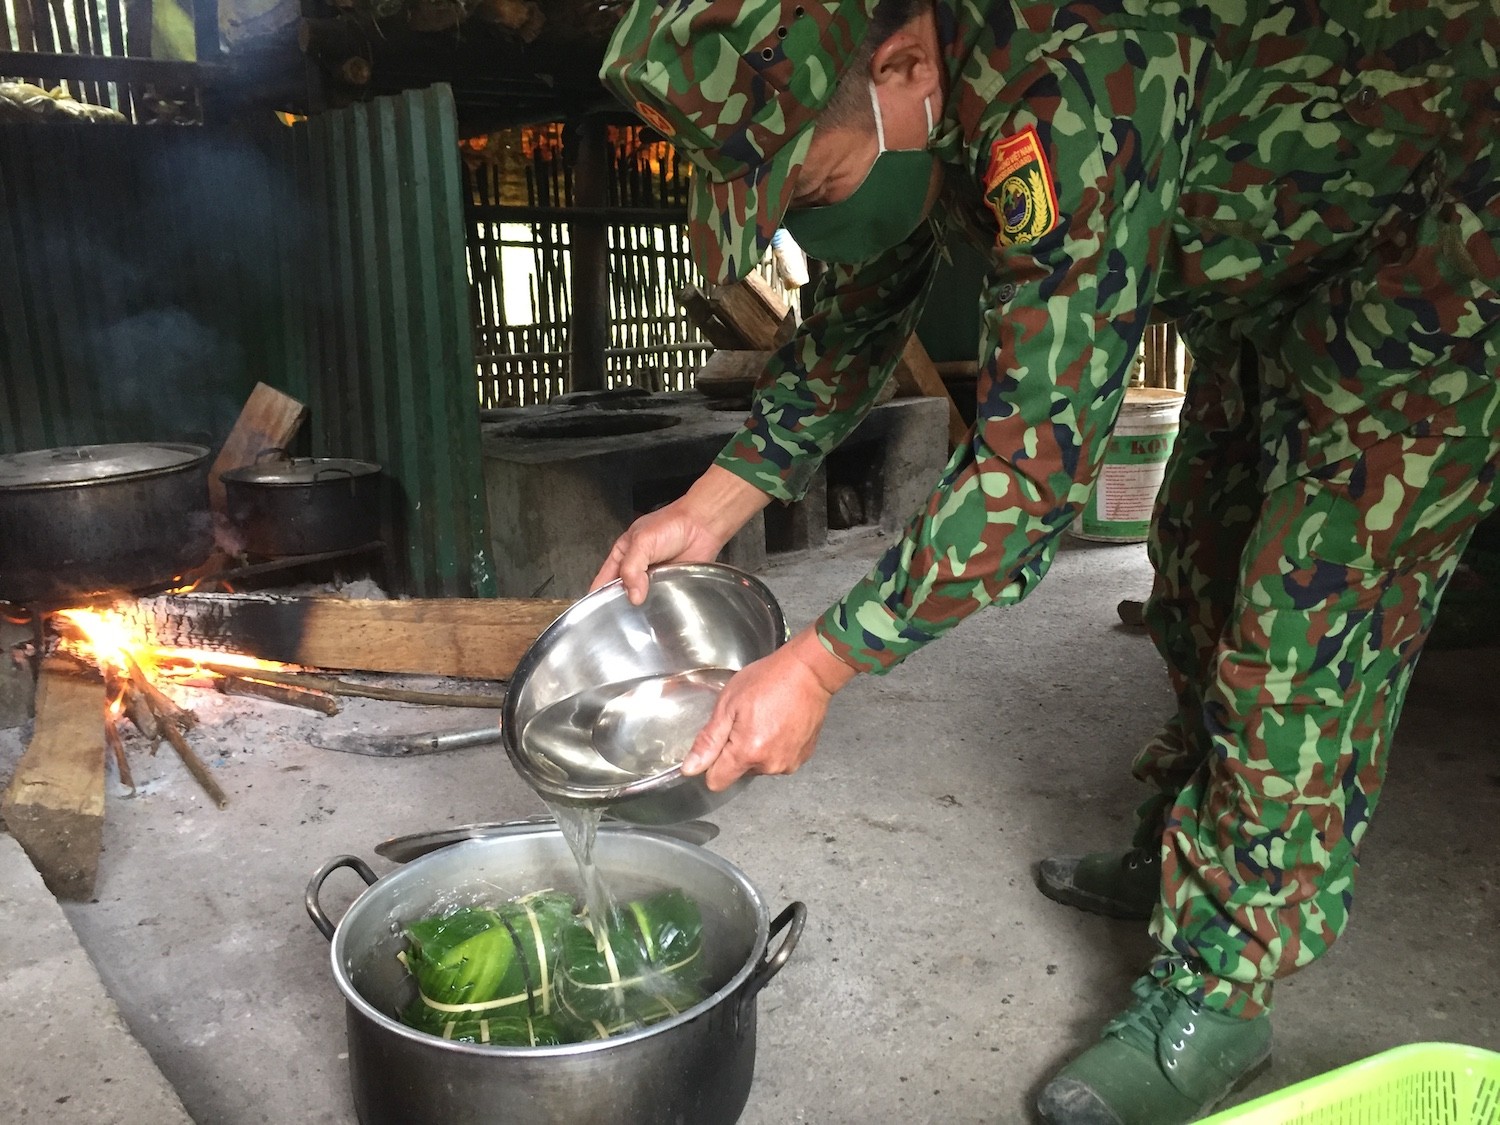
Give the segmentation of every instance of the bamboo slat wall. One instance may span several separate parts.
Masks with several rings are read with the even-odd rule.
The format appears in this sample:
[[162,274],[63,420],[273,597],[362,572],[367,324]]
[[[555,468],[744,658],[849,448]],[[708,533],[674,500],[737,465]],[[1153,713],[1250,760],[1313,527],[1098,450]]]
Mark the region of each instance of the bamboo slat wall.
[[1167,324],[1154,324],[1148,326],[1142,353],[1141,382],[1148,387],[1172,389],[1181,391],[1185,389],[1187,371],[1191,362],[1174,326]]
[[[568,210],[573,204],[572,178],[561,125],[495,135],[488,139],[489,159],[467,161],[468,253],[481,405],[488,407],[540,403],[570,388],[571,265]],[[609,252],[610,344],[606,357],[608,385],[633,385],[655,390],[685,390],[710,349],[676,304],[675,293],[696,279],[688,254],[685,221],[687,179],[680,173],[675,152],[636,127],[610,129],[614,160],[610,180]],[[520,304],[529,308],[527,320],[506,316]],[[525,284],[520,302],[510,288]]]
[[[116,57],[149,57],[151,53],[151,0],[0,0],[0,50]],[[73,99],[116,109],[132,122],[156,116],[147,110],[146,99],[158,97],[145,89],[120,83],[71,79],[60,84]],[[58,84],[19,73],[0,77],[27,80],[48,88]]]

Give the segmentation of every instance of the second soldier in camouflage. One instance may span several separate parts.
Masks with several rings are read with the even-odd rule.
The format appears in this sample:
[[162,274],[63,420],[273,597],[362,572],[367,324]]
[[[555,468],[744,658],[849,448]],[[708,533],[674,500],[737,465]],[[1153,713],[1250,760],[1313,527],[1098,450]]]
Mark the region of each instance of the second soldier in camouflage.
[[[711,556],[728,534],[704,496],[733,496],[722,512],[800,496],[821,461],[871,408],[919,314],[944,242],[964,237],[988,255],[975,427],[896,546],[767,672],[738,676],[693,753],[716,787],[747,770],[788,771],[810,754],[828,694],[853,673],[885,671],[981,608],[1018,601],[1034,588],[1092,489],[1149,318],[1174,319],[1195,358],[1182,425],[1153,522],[1148,623],[1172,675],[1180,707],[1135,766],[1155,789],[1130,852],[1044,862],[1042,887],[1065,902],[1149,920],[1162,951],[1125,1012],[1041,1094],[1046,1119],[1072,1123],[1185,1122],[1213,1104],[1266,1057],[1273,982],[1324,954],[1348,922],[1359,845],[1374,809],[1405,690],[1447,583],[1476,523],[1496,506],[1500,447],[1500,9],[1495,2],[1214,4],[1005,2],[639,0],[621,20],[602,73],[608,86],[695,161],[692,237],[700,266],[716,282],[745,275],[782,224],[854,248],[831,268],[798,335],[771,360],[746,426],[723,451],[703,490],[628,530],[599,575],[639,583],[645,563]],[[889,246],[837,211],[863,187],[851,165],[924,220]],[[812,676],[788,719],[768,719],[769,682]],[[916,151],[940,166],[941,194],[923,199]],[[868,88],[871,112],[851,125],[843,108]],[[869,142],[833,145],[851,127]]]

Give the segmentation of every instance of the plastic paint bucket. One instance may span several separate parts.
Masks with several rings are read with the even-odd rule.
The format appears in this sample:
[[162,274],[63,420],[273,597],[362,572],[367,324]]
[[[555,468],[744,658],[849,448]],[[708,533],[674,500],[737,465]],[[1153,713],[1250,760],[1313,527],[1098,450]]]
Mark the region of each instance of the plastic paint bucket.
[[1076,537],[1093,541],[1123,543],[1141,542],[1147,538],[1153,507],[1164,478],[1166,464],[1176,438],[1184,396],[1182,392],[1163,388],[1129,387],[1113,433],[1107,444],[1103,465],[1092,494],[1073,532]]

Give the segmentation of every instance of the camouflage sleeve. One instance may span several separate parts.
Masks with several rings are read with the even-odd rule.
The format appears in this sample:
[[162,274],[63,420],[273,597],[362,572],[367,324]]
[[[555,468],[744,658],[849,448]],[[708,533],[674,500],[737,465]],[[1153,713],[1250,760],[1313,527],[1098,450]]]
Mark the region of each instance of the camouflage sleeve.
[[1050,564],[1060,536],[1085,504],[1146,325],[1209,64],[1203,44],[1168,36],[1116,33],[1083,39],[1033,65],[1021,81],[982,92],[989,110],[968,152],[999,231],[988,288],[975,429],[967,446],[955,452],[931,497],[875,568],[816,623],[828,649],[859,671],[884,671],[986,604],[1018,602],[1036,585]]
[[831,266],[818,288],[814,309],[799,327],[795,336],[772,357],[758,385],[750,417],[715,462],[780,500],[797,500],[804,494],[821,462],[869,412],[914,328],[934,271],[935,243],[927,223],[906,242],[859,266]]

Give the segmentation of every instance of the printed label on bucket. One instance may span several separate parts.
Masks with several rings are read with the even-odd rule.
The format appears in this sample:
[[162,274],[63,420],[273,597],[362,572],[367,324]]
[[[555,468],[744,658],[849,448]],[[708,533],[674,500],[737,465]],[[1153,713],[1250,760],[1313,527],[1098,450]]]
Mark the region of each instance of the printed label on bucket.
[[1117,435],[1108,443],[1105,463],[1097,480],[1094,492],[1082,515],[1080,531],[1084,537],[1120,541],[1138,541],[1147,538],[1152,510],[1165,475],[1166,461],[1176,433],[1168,431],[1153,434]]

